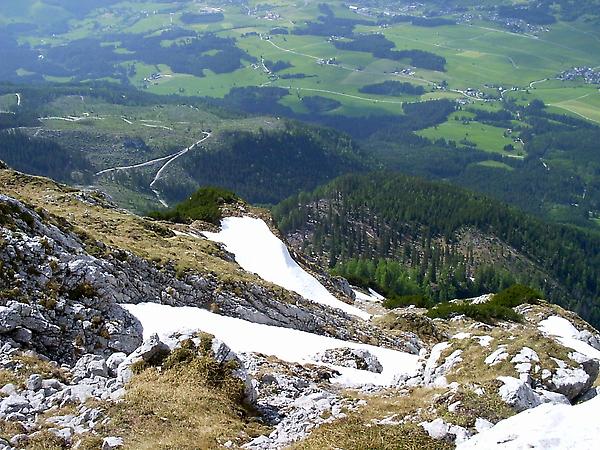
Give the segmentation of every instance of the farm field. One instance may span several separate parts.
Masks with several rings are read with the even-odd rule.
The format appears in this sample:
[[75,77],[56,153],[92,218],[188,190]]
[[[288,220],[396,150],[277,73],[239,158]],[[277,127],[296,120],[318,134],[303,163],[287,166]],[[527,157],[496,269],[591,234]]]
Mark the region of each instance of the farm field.
[[[586,15],[565,18],[555,10],[555,22],[536,25],[523,20],[499,18],[497,3],[444,2],[445,8],[433,14],[430,1],[419,4],[382,0],[357,1],[355,6],[339,0],[198,1],[87,0],[8,0],[0,5],[1,81],[7,83],[0,99],[1,114],[31,114],[28,95],[20,96],[19,87],[49,82],[53,87],[108,83],[151,98],[140,103],[82,95],[59,95],[40,109],[41,126],[21,127],[32,137],[54,139],[73,151],[82,152],[97,171],[120,166],[137,166],[127,172],[92,180],[136,210],[158,200],[151,189],[137,192],[135,186],[148,186],[152,168],[137,165],[193,147],[192,154],[220,149],[226,135],[239,134],[250,148],[259,138],[248,138],[244,132],[263,137],[262,131],[285,129],[292,122],[321,126],[341,133],[362,150],[357,157],[368,166],[456,182],[526,208],[532,203],[511,190],[521,189],[541,199],[536,214],[551,211],[552,218],[576,217],[577,223],[587,225],[600,209],[595,199],[596,181],[593,125],[600,124],[600,35],[597,18]],[[168,181],[172,199],[184,196],[193,185],[181,159],[169,164]],[[238,170],[261,155],[247,152],[235,163]],[[574,150],[566,130],[586,144]],[[225,177],[201,179],[219,184],[233,181]],[[198,156],[193,171],[211,162]],[[585,199],[588,211],[572,212]],[[194,147],[209,129],[210,139]],[[537,185],[531,186],[527,178],[534,172]],[[516,10],[522,12],[531,2],[523,1]],[[550,200],[543,194],[549,189],[557,194]],[[220,108],[233,116],[214,114]]]
[[[450,116],[448,121],[438,126],[419,131],[418,134],[424,137],[434,140],[442,138],[478,148],[487,151],[513,157],[522,157],[525,155],[523,149],[522,144],[516,142],[507,131],[508,130],[464,119],[473,116],[467,113],[457,112]],[[505,150],[505,146],[513,145],[515,149],[509,152]]]
[[[18,34],[18,42],[42,50],[82,40],[105,36],[115,40],[102,42],[121,58],[117,66],[130,69],[126,79],[134,86],[159,94],[193,95],[224,98],[232,88],[250,86],[277,86],[291,90],[284,103],[295,111],[304,111],[300,101],[304,95],[322,95],[343,103],[336,113],[352,115],[363,108],[383,114],[400,114],[403,103],[446,97],[467,99],[476,103],[482,103],[472,92],[484,93],[492,101],[499,98],[498,88],[529,90],[528,98],[537,98],[562,110],[595,121],[599,120],[598,91],[588,86],[585,97],[568,96],[557,101],[563,90],[571,91],[570,83],[558,89],[545,89],[543,83],[530,90],[530,84],[554,77],[561,71],[577,66],[599,67],[600,39],[593,27],[583,22],[559,22],[538,36],[510,32],[493,23],[478,20],[446,26],[426,27],[403,22],[382,27],[374,16],[359,15],[344,6],[344,2],[327,2],[335,18],[357,22],[352,26],[354,35],[382,35],[395,45],[395,50],[418,50],[432,53],[446,59],[445,72],[412,66],[410,59],[392,60],[374,56],[369,52],[344,50],[337,47],[330,36],[296,32],[315,22],[323,12],[318,1],[297,2],[278,0],[266,4],[251,0],[245,5],[214,6],[209,3],[124,1],[112,3],[105,8],[93,9],[68,20],[68,28],[61,33],[25,32]],[[206,69],[201,74],[178,71],[166,62],[153,64],[135,57],[139,52],[127,48],[120,36],[154,37],[178,29],[201,34],[212,33],[221,39],[233,39],[236,47],[245,52],[238,68],[226,71]],[[4,16],[9,8],[0,9],[0,23],[15,23],[27,17],[39,27],[43,17],[51,13],[54,22],[59,23],[68,17],[61,8],[40,2],[26,1],[18,8],[22,15]],[[367,85],[389,80],[408,82],[425,88],[423,95],[395,97],[361,94],[360,89]],[[285,62],[288,67],[274,72],[264,69],[261,60]],[[188,16],[219,12],[220,16],[212,20],[190,22]],[[184,44],[186,37],[162,40],[160,46]],[[74,78],[42,73],[47,80],[64,81]],[[20,73],[29,76],[32,72],[25,70]]]

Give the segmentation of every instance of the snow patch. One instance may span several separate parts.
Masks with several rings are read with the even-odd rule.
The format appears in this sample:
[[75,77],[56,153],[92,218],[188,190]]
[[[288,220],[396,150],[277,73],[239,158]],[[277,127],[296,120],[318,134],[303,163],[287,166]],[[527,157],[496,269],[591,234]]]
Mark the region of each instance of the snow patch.
[[335,297],[314,277],[302,269],[293,259],[284,243],[274,235],[264,221],[249,217],[229,217],[222,220],[220,233],[203,232],[203,234],[210,240],[224,244],[227,250],[235,255],[236,261],[244,270],[255,273],[263,279],[295,292],[312,301],[341,310],[347,313],[366,320],[370,319],[371,315],[360,309],[339,300]]
[[357,300],[375,303],[381,303],[384,298],[375,292],[371,290],[369,290],[369,294],[367,294],[356,289],[352,289],[355,294]]
[[[169,338],[176,333],[188,333],[201,331],[214,335],[237,353],[252,352],[275,356],[284,361],[304,364],[311,363],[335,368],[341,375],[332,380],[345,386],[354,387],[368,385],[390,386],[396,384],[398,380],[404,380],[417,376],[419,369],[419,357],[408,353],[321,336],[297,330],[271,326],[250,322],[240,319],[218,315],[204,309],[193,307],[174,307],[152,303],[120,305],[141,321],[145,340],[155,333],[171,346],[177,342]],[[327,350],[340,348],[364,349],[375,355],[383,367],[383,372],[377,373],[320,363],[316,355]]]
[[493,427],[475,436],[466,442],[458,445],[456,450],[493,450],[497,449],[506,450],[528,449],[551,450],[578,450],[598,448],[598,437],[600,433],[600,422],[597,418],[600,413],[600,396],[577,406],[544,404],[538,407],[523,412],[500,422]]
[[561,344],[578,352],[590,358],[600,359],[600,350],[596,349],[581,339],[581,332],[577,330],[573,324],[565,318],[557,316],[551,316],[537,324],[539,329],[539,330],[546,334],[556,337]]

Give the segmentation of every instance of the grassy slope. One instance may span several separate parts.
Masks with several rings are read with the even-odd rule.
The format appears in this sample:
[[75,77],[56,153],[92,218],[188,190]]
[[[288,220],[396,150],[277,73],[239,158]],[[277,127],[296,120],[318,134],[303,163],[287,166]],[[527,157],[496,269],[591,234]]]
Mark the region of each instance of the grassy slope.
[[76,231],[108,245],[130,251],[141,257],[161,263],[173,262],[179,270],[191,269],[218,274],[221,279],[260,282],[258,278],[238,269],[237,265],[222,258],[221,251],[216,244],[206,240],[174,235],[165,225],[138,217],[120,210],[87,205],[76,198],[77,191],[44,178],[27,176],[10,170],[0,170],[0,182],[3,194],[12,196],[36,207],[40,207],[59,217],[77,225]]

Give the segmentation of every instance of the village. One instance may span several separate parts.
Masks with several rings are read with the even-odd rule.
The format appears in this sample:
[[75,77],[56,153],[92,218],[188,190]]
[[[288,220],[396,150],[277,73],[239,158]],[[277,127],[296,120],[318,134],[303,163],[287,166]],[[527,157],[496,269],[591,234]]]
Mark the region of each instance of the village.
[[571,81],[582,80],[588,84],[600,84],[600,72],[598,68],[584,67],[575,67],[562,72],[557,76],[557,80],[567,81]]

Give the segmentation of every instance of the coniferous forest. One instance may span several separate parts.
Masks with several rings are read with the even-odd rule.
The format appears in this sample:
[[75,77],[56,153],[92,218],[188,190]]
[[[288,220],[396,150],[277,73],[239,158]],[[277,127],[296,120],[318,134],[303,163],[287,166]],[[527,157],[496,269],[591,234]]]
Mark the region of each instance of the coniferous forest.
[[595,234],[574,227],[548,223],[490,198],[442,183],[435,183],[393,173],[373,173],[341,177],[311,193],[302,193],[286,200],[273,209],[276,219],[292,243],[327,263],[334,273],[347,277],[354,283],[379,289],[391,297],[419,295],[434,303],[460,297],[473,296],[502,289],[516,282],[527,284],[544,292],[555,302],[565,304],[596,324],[600,323],[600,275],[597,270],[600,264],[600,238]]

